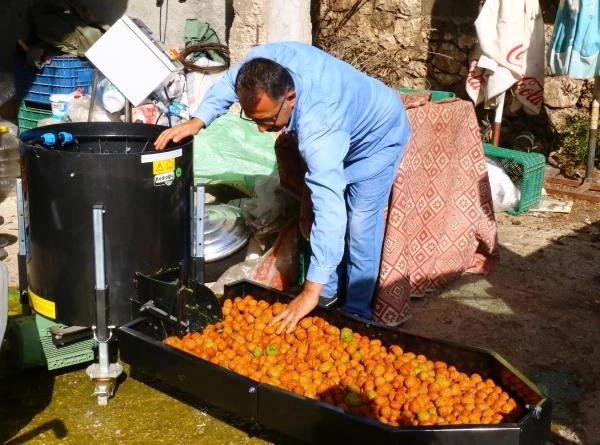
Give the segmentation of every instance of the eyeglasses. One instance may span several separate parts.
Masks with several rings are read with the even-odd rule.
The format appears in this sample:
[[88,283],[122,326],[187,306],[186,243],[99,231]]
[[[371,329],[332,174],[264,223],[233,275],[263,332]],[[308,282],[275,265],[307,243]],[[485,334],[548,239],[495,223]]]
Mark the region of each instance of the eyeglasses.
[[247,121],[253,122],[258,125],[262,125],[267,126],[275,125],[277,121],[282,109],[285,102],[285,96],[281,102],[278,110],[276,114],[272,117],[267,118],[255,119],[249,117],[245,115],[245,113],[243,109],[240,110],[240,118]]

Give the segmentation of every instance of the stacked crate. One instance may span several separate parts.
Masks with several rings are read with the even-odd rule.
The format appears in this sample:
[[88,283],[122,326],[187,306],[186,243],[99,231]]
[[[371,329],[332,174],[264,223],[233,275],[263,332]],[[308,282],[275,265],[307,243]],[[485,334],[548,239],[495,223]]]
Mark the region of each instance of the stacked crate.
[[16,92],[20,102],[18,114],[18,125],[20,133],[28,129],[36,127],[38,121],[51,116],[51,107],[50,96],[54,94],[69,94],[80,88],[85,95],[90,93],[94,71],[94,67],[86,58],[67,55],[53,56],[50,62],[44,65],[41,69],[37,69],[28,64],[23,55],[19,54],[15,58],[14,68]]

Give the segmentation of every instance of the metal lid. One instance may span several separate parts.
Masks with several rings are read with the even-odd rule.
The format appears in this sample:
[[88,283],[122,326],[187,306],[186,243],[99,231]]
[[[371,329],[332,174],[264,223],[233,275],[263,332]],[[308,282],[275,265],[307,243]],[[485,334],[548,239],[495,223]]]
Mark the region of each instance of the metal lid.
[[216,261],[225,258],[234,253],[244,246],[248,242],[250,235],[250,231],[245,224],[238,207],[226,204],[207,204],[205,208],[204,241],[204,254],[206,262]]

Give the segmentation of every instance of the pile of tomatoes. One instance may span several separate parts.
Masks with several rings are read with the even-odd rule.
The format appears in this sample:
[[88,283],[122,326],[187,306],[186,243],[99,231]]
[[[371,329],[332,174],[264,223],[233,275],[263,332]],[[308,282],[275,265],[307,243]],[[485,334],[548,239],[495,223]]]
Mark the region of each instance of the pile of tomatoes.
[[332,404],[356,414],[370,417],[391,426],[408,425],[493,424],[514,420],[522,414],[522,409],[508,393],[490,379],[484,379],[478,374],[468,375],[441,361],[430,361],[423,355],[405,351],[398,345],[384,346],[380,340],[361,335],[345,327],[339,328],[318,317],[304,317],[292,333],[276,334],[276,327],[269,325],[271,319],[285,308],[285,303],[271,303],[248,296],[224,300],[223,309],[224,320],[207,326],[202,332],[187,333],[182,339],[175,336],[166,338],[164,342],[259,382],[270,384],[310,398]]

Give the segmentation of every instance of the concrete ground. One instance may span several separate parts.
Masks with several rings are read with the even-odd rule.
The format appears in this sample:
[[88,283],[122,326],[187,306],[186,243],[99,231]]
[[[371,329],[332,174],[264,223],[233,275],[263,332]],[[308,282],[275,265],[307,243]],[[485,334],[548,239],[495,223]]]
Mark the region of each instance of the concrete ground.
[[[413,301],[413,317],[401,328],[415,333],[483,347],[497,352],[538,385],[541,390],[553,400],[553,422],[549,443],[556,445],[600,444],[600,351],[597,347],[600,329],[600,205],[577,201],[569,214],[528,212],[519,216],[497,215],[502,260],[495,271],[487,277],[466,275],[442,291]],[[155,388],[130,378],[125,364],[125,377],[108,406],[100,407],[92,395],[93,386],[85,371],[85,365],[51,372],[41,368],[11,373],[9,366],[0,375],[0,441],[15,444],[78,444],[90,442],[124,444],[160,443],[177,444],[291,444],[289,439],[244,422],[214,408],[174,398]],[[14,197],[9,197],[0,206],[0,214],[5,219],[0,231],[12,243],[6,247],[11,287],[17,287],[17,226]]]

